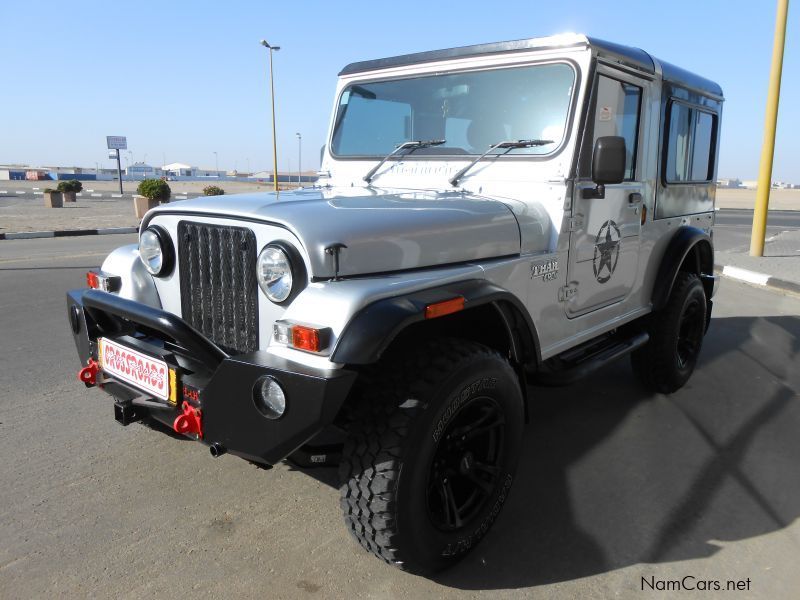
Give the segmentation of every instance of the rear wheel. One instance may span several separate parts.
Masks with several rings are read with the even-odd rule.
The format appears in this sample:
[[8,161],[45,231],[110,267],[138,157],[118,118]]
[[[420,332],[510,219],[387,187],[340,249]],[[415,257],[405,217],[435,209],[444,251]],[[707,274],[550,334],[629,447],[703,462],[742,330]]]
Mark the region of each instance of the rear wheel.
[[347,527],[363,547],[387,562],[416,573],[432,573],[451,565],[472,549],[490,528],[507,497],[513,478],[520,446],[524,416],[521,393],[516,375],[506,360],[493,350],[469,341],[439,340],[396,360],[386,362],[361,393],[341,463],[341,503]]
[[677,277],[667,305],[653,317],[649,328],[650,340],[645,346],[632,354],[631,359],[634,370],[648,389],[662,393],[671,393],[682,387],[692,375],[698,360],[706,327],[707,301],[702,283],[696,273],[680,272]]

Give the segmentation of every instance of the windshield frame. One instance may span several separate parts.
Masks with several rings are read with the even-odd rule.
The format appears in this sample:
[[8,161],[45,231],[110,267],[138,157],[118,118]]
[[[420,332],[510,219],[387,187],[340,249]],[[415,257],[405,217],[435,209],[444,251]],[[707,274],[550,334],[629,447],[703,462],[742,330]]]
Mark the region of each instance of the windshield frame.
[[[555,64],[564,64],[572,69],[574,77],[566,118],[564,133],[558,146],[547,154],[490,154],[481,160],[529,160],[536,161],[551,160],[562,152],[571,139],[578,109],[577,104],[583,82],[581,68],[576,61],[568,57],[555,57],[521,62],[466,67],[403,75],[378,77],[364,77],[351,79],[342,87],[337,96],[326,145],[326,150],[332,159],[339,161],[372,161],[381,160],[384,156],[372,155],[340,155],[333,152],[333,137],[342,98],[345,92],[358,85],[369,84],[408,79],[415,79],[462,73],[469,73],[540,66]],[[428,161],[472,161],[481,153],[447,154],[440,155],[427,153],[423,154],[410,153],[389,158],[387,162],[399,160]],[[401,143],[409,140],[397,140]]]

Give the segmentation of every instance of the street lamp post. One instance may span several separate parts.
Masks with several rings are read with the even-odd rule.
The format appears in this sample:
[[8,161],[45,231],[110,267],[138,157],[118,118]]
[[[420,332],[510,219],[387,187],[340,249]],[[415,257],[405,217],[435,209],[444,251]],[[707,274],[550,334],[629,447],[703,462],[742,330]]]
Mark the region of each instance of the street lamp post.
[[281,50],[279,46],[270,45],[266,40],[262,39],[260,44],[269,50],[270,79],[272,114],[273,144],[273,170],[274,190],[278,192],[277,152],[275,114],[275,99],[274,88],[273,65],[273,51]]
[[301,164],[301,149],[302,137],[299,131],[296,135],[298,142],[298,189],[301,185],[301,175],[302,171]]
[[216,175],[219,176],[218,161],[218,154],[215,150],[213,153],[215,157],[215,167]]

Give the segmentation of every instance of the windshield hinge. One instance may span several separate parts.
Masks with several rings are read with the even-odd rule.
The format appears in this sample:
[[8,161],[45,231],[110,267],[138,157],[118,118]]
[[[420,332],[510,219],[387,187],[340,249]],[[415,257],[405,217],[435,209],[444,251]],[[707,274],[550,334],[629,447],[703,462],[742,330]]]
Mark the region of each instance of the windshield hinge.
[[559,301],[563,302],[569,300],[577,295],[578,289],[577,283],[569,284],[560,288],[559,291]]
[[567,226],[567,232],[574,232],[579,230],[583,228],[584,220],[583,215],[577,215],[568,219]]

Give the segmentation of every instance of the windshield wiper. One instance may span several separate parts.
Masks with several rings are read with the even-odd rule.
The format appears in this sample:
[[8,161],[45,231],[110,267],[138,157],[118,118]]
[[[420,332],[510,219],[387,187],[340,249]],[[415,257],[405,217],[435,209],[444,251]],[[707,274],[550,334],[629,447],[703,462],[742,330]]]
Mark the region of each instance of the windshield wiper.
[[542,146],[554,143],[553,140],[535,139],[528,140],[502,141],[490,146],[489,149],[466,166],[449,179],[451,185],[456,186],[461,178],[478,162],[484,158],[493,151],[499,149],[510,149],[524,148],[538,146]]
[[390,158],[403,150],[408,150],[407,154],[416,149],[437,146],[445,143],[446,140],[428,140],[426,141],[418,140],[416,141],[410,141],[397,145],[395,149],[387,155],[364,176],[363,180],[368,183],[372,182],[373,177],[380,167]]

